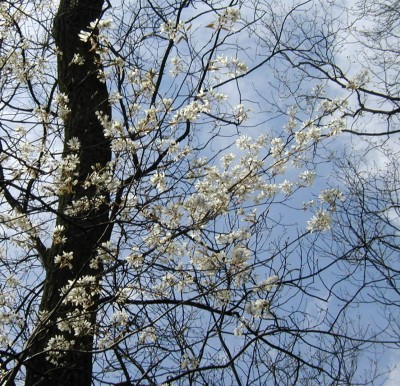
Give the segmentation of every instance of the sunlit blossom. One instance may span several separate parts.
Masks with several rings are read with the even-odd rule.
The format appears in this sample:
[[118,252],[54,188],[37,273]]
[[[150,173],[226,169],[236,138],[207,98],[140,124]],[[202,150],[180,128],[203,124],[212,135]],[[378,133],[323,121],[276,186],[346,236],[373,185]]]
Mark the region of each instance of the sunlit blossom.
[[67,351],[72,349],[74,345],[75,341],[70,339],[68,340],[62,335],[56,335],[49,339],[47,345],[45,349],[47,353],[46,359],[50,362],[56,365],[60,364],[66,352]]
[[61,268],[67,268],[72,269],[73,265],[72,264],[73,256],[73,252],[64,252],[60,255],[56,255],[54,259],[55,264],[59,266]]
[[310,232],[321,231],[326,231],[330,229],[331,228],[332,220],[330,213],[326,211],[322,210],[318,210],[314,216],[307,222],[307,230],[312,231]]

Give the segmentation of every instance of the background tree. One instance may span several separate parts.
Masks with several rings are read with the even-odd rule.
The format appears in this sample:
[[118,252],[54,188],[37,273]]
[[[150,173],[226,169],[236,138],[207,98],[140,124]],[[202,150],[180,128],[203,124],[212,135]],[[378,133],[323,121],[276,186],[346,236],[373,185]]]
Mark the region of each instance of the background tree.
[[[320,14],[319,2],[305,1],[290,6],[270,1],[162,1],[112,2],[82,0],[38,1],[1,2],[0,7],[1,166],[0,171],[2,248],[1,265],[1,377],[4,384],[49,385],[123,384],[127,385],[188,384],[353,384],[361,377],[358,369],[363,350],[398,343],[398,335],[364,327],[351,308],[367,303],[347,294],[355,288],[358,295],[372,288],[383,297],[381,282],[393,276],[394,265],[379,281],[357,281],[360,271],[343,276],[343,264],[353,267],[355,258],[344,252],[333,256],[331,252],[345,247],[338,227],[329,239],[325,233],[340,216],[349,213],[355,200],[346,201],[337,186],[318,191],[313,203],[311,187],[322,163],[332,159],[337,135],[360,120],[362,113],[377,115],[365,102],[367,97],[381,98],[382,93],[364,79],[355,82],[345,70],[338,71],[335,53],[347,31],[340,18],[346,12],[351,23],[357,18],[349,10]],[[397,98],[388,91],[383,97],[392,110],[380,109],[381,115],[395,119]],[[385,311],[393,308],[389,298],[384,298]],[[375,373],[361,382],[374,382]],[[381,266],[377,263],[371,267],[378,273]],[[339,208],[338,217],[331,216]]]
[[[284,37],[280,41],[279,49],[286,61],[280,61],[276,68],[276,76],[279,80],[279,94],[295,99],[300,111],[307,109],[308,103],[317,97],[324,105],[327,115],[339,107],[343,110],[340,116],[348,121],[342,131],[359,136],[386,136],[398,133],[399,121],[399,44],[399,28],[398,24],[399,4],[397,0],[378,1],[360,0],[351,5],[346,2],[319,2],[319,7],[314,7],[315,3],[307,2],[310,18],[308,14],[296,15],[289,19],[293,27],[282,31]],[[272,34],[265,35],[259,34],[263,45],[270,47],[273,43]],[[267,20],[264,27],[273,29],[275,25]],[[274,104],[281,113],[286,112],[278,108],[279,104]],[[310,83],[314,86],[310,94]]]
[[[351,161],[341,165],[340,177],[347,188],[346,201],[340,204],[335,215],[335,222],[337,226],[333,228],[332,233],[335,244],[340,246],[340,253],[343,257],[343,264],[352,267],[353,272],[357,272],[357,276],[365,281],[359,296],[364,302],[382,305],[383,312],[379,322],[385,321],[384,329],[389,341],[394,336],[399,336],[398,323],[393,319],[398,302],[398,255],[399,247],[398,243],[399,219],[399,175],[398,152],[384,144],[374,149],[368,148],[370,152],[374,151],[375,157],[380,162],[372,164],[367,163],[365,154],[351,157]],[[360,283],[355,283],[353,287],[360,287]]]

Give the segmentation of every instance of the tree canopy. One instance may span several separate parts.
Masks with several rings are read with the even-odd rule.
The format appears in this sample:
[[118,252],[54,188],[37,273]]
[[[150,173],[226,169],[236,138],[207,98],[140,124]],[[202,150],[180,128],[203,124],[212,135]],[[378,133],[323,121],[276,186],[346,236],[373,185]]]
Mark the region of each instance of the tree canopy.
[[398,0],[359,0],[354,6],[345,1],[206,0],[131,1],[77,0],[5,0],[0,5],[0,382],[5,385],[83,385],[327,385],[382,384],[393,377],[396,351],[400,342],[399,315],[399,115],[400,111]]

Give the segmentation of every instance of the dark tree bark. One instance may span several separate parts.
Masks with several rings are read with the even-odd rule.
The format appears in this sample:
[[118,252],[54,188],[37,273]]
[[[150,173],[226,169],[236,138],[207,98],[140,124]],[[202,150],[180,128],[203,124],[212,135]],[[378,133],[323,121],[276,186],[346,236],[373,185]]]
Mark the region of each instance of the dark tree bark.
[[[101,68],[101,64],[93,46],[96,42],[96,28],[88,42],[81,41],[78,35],[81,30],[88,30],[87,26],[93,21],[101,17],[103,4],[103,0],[61,0],[54,22],[53,32],[58,51],[58,89],[68,97],[70,112],[65,120],[64,157],[70,153],[67,142],[75,136],[81,144],[77,174],[78,183],[72,191],[59,197],[59,214],[56,223],[65,227],[66,242],[63,246],[53,245],[48,252],[45,261],[46,276],[40,310],[49,314],[48,320],[44,326],[39,326],[30,347],[26,379],[26,386],[40,385],[85,386],[92,383],[92,359],[93,333],[82,336],[73,336],[69,333],[60,331],[56,325],[56,320],[77,307],[67,304],[62,304],[60,291],[68,282],[86,275],[92,275],[99,279],[101,275],[101,266],[97,269],[90,268],[89,264],[99,245],[109,239],[108,219],[109,198],[107,192],[98,192],[95,187],[83,188],[83,182],[93,171],[92,167],[103,168],[111,158],[110,146],[103,133],[103,129],[96,115],[96,111],[111,115],[108,99],[108,92],[105,84],[98,79],[98,72]],[[74,351],[64,353],[59,365],[50,364],[43,352],[50,338],[61,334],[67,339],[74,340]],[[86,212],[68,216],[64,211],[72,201],[85,197],[90,201],[100,194],[104,196],[102,205],[91,208]],[[55,256],[63,251],[73,252],[72,268],[61,268],[54,263]],[[85,62],[81,65],[72,64],[72,60],[75,54],[79,54]],[[94,327],[96,317],[95,304],[89,309],[91,322]]]

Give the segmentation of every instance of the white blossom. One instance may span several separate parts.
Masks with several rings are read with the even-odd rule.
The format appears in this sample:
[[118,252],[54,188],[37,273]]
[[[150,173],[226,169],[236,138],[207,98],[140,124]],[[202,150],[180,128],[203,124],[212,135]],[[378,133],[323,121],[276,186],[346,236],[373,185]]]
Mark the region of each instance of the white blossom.
[[213,295],[219,305],[226,306],[229,302],[231,299],[232,295],[231,291],[226,289],[221,289],[223,290],[218,290],[213,293]]
[[81,31],[78,35],[81,41],[86,43],[87,42],[88,42],[91,35],[91,32],[87,31]]
[[243,332],[246,326],[245,323],[241,322],[240,322],[238,326],[235,327],[233,332],[234,334],[234,336],[242,336],[243,334]]
[[315,205],[315,201],[313,200],[310,200],[303,202],[303,210],[306,210],[313,207]]
[[159,171],[157,171],[150,179],[151,184],[154,185],[159,192],[163,192],[167,189],[166,184],[166,180],[165,175],[163,172]]
[[273,275],[260,282],[256,288],[256,291],[260,290],[269,292],[270,291],[271,291],[273,287],[277,286],[279,281],[279,277],[277,275]]
[[129,315],[124,311],[119,310],[114,312],[111,318],[112,323],[118,325],[122,326],[126,326],[129,319]]
[[331,216],[327,211],[322,210],[318,210],[314,216],[307,222],[307,228],[310,232],[321,231],[326,231],[330,229],[332,221]]
[[320,140],[321,136],[321,129],[318,127],[314,125],[311,125],[308,129],[307,135],[312,141],[317,142]]
[[233,108],[233,113],[236,120],[240,123],[242,123],[248,120],[248,114],[250,110],[245,107],[245,105],[241,104],[237,105]]
[[265,198],[273,198],[276,194],[278,190],[278,185],[274,184],[263,184],[260,188],[260,192],[257,198],[259,200],[261,200]]
[[285,179],[282,183],[279,184],[279,188],[281,189],[282,193],[283,193],[288,196],[289,195],[292,193],[293,185],[293,183]]
[[368,69],[365,69],[362,71],[353,78],[349,80],[347,85],[346,86],[347,89],[352,90],[356,90],[363,86],[365,86],[370,80],[369,72]]
[[142,331],[140,332],[139,337],[138,343],[140,344],[144,344],[147,342],[155,342],[157,339],[156,331],[154,327],[152,326],[148,327],[147,327]]
[[69,267],[67,268],[72,269],[73,265],[72,264],[73,256],[73,252],[65,252],[65,251],[60,255],[56,255],[54,259],[55,264],[59,266],[60,268],[64,268]]
[[62,288],[60,292],[64,298],[62,303],[66,304],[70,303],[77,306],[81,306],[85,309],[91,307],[93,303],[92,297],[99,293],[100,289],[98,284],[96,278],[92,276],[87,275],[75,280],[69,280],[67,285]]
[[316,176],[316,173],[313,171],[307,170],[299,174],[299,177],[306,186],[312,186]]
[[252,301],[247,303],[245,309],[246,312],[254,317],[259,318],[271,318],[272,315],[269,311],[270,306],[270,302],[268,300],[264,299],[258,299],[254,301]]
[[80,162],[79,158],[77,154],[69,154],[63,158],[60,164],[59,169],[59,174],[56,179],[55,182],[57,190],[56,189],[57,194],[62,194],[69,193],[73,192],[75,186],[78,182],[76,178],[77,174],[76,170]]
[[143,255],[140,253],[137,247],[131,247],[132,253],[126,257],[126,260],[129,265],[135,268],[139,268],[143,263],[144,259]]
[[336,205],[337,201],[344,201],[344,196],[342,192],[338,189],[333,188],[335,189],[326,189],[322,191],[321,192],[318,197],[319,199],[322,203],[327,203],[333,210],[336,209]]
[[185,352],[182,357],[181,364],[181,368],[185,370],[186,369],[195,369],[198,367],[199,363],[198,359],[192,356]]
[[295,132],[295,139],[298,145],[301,146],[306,144],[310,138],[310,136],[307,131],[303,130]]
[[283,138],[275,138],[271,140],[271,146],[270,150],[273,157],[276,158],[280,157],[282,152],[284,148],[284,143],[282,139]]
[[101,29],[111,28],[112,26],[112,21],[111,19],[107,19],[103,20],[96,19],[89,24],[89,28],[93,30],[94,29],[96,28],[100,30]]
[[240,17],[240,10],[232,7],[227,7],[219,14],[216,21],[211,23],[206,26],[209,28],[211,28],[227,30],[232,30],[235,23],[239,21]]
[[112,242],[108,241],[107,242],[103,242],[99,248],[97,248],[95,257],[91,259],[90,263],[90,267],[94,269],[98,269],[101,265],[111,261],[115,260],[118,253],[117,247],[113,245]]
[[118,92],[110,92],[108,98],[108,100],[110,104],[114,104],[119,103],[117,102],[123,98],[121,94]]
[[252,148],[252,138],[246,135],[241,135],[235,142],[237,147],[241,150],[248,150]]
[[330,129],[329,135],[332,136],[340,134],[342,131],[346,129],[346,123],[344,118],[340,117],[334,117],[328,125],[327,124],[329,131]]
[[179,32],[183,32],[185,26],[183,22],[176,23],[176,22],[170,19],[165,23],[161,24],[160,29],[161,33],[167,35],[170,40],[174,40]]
[[77,337],[92,334],[93,330],[93,326],[89,319],[91,314],[87,314],[78,309],[74,309],[76,310],[67,313],[65,317],[57,319],[57,327],[60,331],[65,332],[71,332]]
[[69,100],[67,96],[63,93],[59,92],[61,93],[57,93],[55,97],[55,101],[58,105],[59,113],[60,118],[64,120],[64,122],[67,118],[70,112],[70,110],[68,106]]
[[71,151],[79,151],[80,147],[80,143],[78,138],[76,137],[72,137],[67,143],[68,146]]
[[176,76],[180,74],[184,69],[184,67],[182,59],[178,57],[174,57],[170,59],[170,62],[172,67],[169,72],[171,76],[175,77]]
[[79,66],[84,64],[85,62],[84,58],[78,53],[75,53],[71,61],[72,64],[80,65]]
[[47,353],[46,359],[52,364],[59,365],[66,352],[64,351],[73,349],[75,342],[74,340],[67,339],[61,335],[55,335],[54,337],[50,338],[47,344],[45,349]]
[[340,98],[336,98],[334,99],[326,99],[320,104],[319,109],[325,113],[329,114],[333,113],[338,110],[343,110],[348,104],[348,103],[347,99]]

